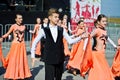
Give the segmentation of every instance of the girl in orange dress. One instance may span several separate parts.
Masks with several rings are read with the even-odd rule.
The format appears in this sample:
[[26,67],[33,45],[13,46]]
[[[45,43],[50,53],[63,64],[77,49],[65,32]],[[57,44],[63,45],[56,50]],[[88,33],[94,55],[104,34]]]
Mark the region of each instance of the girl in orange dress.
[[[36,19],[37,24],[35,24],[33,32],[31,29],[29,32],[32,33],[32,42],[34,42],[33,41],[38,34],[39,29],[41,28],[41,24],[39,23],[41,23],[41,19],[39,18]],[[36,47],[36,53],[34,53],[38,56],[41,56],[41,45],[40,40]],[[36,59],[32,59],[32,68],[34,65],[34,63]],[[32,44],[32,43],[31,43],[31,44]]]
[[[114,77],[116,80],[120,80],[120,48],[116,51],[116,53],[111,67],[112,74],[113,72]],[[120,47],[120,38],[118,41],[118,46]]]
[[1,62],[2,53],[1,42],[0,45],[0,60]]
[[[2,61],[3,58],[3,55],[2,55],[2,46],[0,42],[0,61]],[[1,42],[1,41],[0,41]]]
[[[68,55],[69,57],[70,53],[70,52],[67,41],[66,42],[65,38],[63,38],[64,48],[64,52],[66,57]],[[64,30],[65,28],[68,33],[67,23],[67,19],[63,19],[61,25],[62,28],[63,26]]]
[[6,68],[6,71],[4,75],[4,78],[9,79],[15,80],[20,79],[22,80],[23,79],[31,77],[31,73],[29,68],[28,63],[26,52],[26,50],[24,38],[25,27],[26,26],[22,25],[22,19],[23,21],[22,16],[23,15],[17,14],[16,13],[16,17],[15,21],[16,19],[16,24],[13,24],[10,28],[8,32],[0,38],[0,40],[1,42],[4,38],[9,37],[7,36],[11,33],[13,33],[13,37],[14,37],[13,41],[12,41],[10,50],[7,56],[5,57],[7,58],[2,59],[3,67]]
[[[76,71],[79,70],[80,70],[80,64],[81,64],[84,53],[85,47],[86,42],[84,42],[88,39],[82,39],[82,40],[72,46],[71,52],[70,59],[68,62],[67,67],[69,68],[73,68],[73,74],[76,75]],[[81,19],[78,23],[78,28],[77,33],[73,36],[80,36],[84,33],[88,33],[86,31],[86,29],[84,25],[84,21],[82,20]]]
[[[107,24],[107,17],[105,15],[101,14],[100,14],[97,19],[98,25],[100,26],[96,26],[98,27],[91,33],[91,37],[93,37],[96,44],[93,45],[93,50],[94,51],[90,51],[90,49],[92,50],[92,48],[87,46],[86,50],[89,50],[89,52],[87,51],[83,54],[85,54],[83,60],[83,62],[81,64],[81,75],[83,76],[85,75],[85,71],[86,73],[88,69],[89,70],[88,75],[88,80],[114,80],[114,78],[111,71],[107,61],[105,57],[105,52],[107,39],[116,49],[116,45],[113,42],[107,35],[107,30],[106,32],[105,28]],[[87,54],[91,55],[90,54],[93,56],[88,56]],[[88,63],[94,63],[91,65]],[[91,58],[92,59],[91,62],[90,61]],[[89,59],[87,59],[86,58],[90,58]],[[87,60],[85,62],[85,59]],[[83,64],[87,63],[86,64],[86,65]]]

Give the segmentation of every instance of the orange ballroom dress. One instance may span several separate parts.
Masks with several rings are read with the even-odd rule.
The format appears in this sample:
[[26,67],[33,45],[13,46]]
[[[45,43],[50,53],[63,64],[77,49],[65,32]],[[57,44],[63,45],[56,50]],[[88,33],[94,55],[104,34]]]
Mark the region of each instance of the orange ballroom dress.
[[118,50],[117,50],[114,58],[113,61],[112,65],[111,70],[115,78],[116,77],[120,77],[120,49]]
[[[84,48],[84,40],[86,39],[83,39],[81,40],[75,44],[73,44],[71,51],[70,59],[69,60],[67,66],[68,68],[72,68],[70,67],[80,70],[80,65],[82,61],[84,53],[83,46]],[[78,29],[77,35],[78,33],[81,34],[85,31],[81,29]]]
[[[13,32],[13,36],[14,38],[11,44],[11,47],[5,59],[2,55],[2,52],[1,55],[3,67],[7,70],[6,71],[4,75],[4,78],[9,79],[21,79],[30,78],[32,76],[29,68],[28,63],[26,49],[24,39],[24,35],[25,27],[24,25],[20,25],[20,26],[16,24],[13,24],[10,28],[8,32]],[[4,36],[3,34],[3,38],[6,38],[8,36],[7,32]]]
[[[120,50],[119,48],[116,52],[116,53],[114,57],[113,62],[111,68],[112,74],[113,72],[114,77],[120,77]],[[120,46],[120,38],[118,41],[118,45]]]
[[[85,70],[89,70],[88,73],[88,80],[114,80],[114,78],[111,71],[108,63],[105,56],[105,52],[107,37],[107,31],[99,28],[97,28],[94,32],[94,36],[97,42],[96,47],[95,45],[95,50],[91,52],[91,59],[93,60],[91,60],[93,63],[90,68],[88,67],[86,68],[89,68]],[[86,54],[90,54],[88,51],[87,53],[83,53]],[[83,62],[84,60],[86,58],[83,58]],[[89,67],[89,64],[85,65],[87,66],[88,65]],[[81,71],[84,72],[84,70]],[[88,49],[87,47],[86,49]],[[88,58],[90,58],[89,56]],[[87,60],[86,62],[88,62]],[[92,51],[92,48],[91,49]]]

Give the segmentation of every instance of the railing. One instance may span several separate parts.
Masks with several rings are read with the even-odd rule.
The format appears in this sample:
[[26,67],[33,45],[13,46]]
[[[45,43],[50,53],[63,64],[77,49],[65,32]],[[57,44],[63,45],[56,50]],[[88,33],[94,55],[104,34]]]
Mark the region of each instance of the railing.
[[0,35],[1,37],[3,33],[2,29],[3,31],[3,26],[4,25],[0,24]]
[[[108,23],[110,24],[106,27],[108,36],[109,36],[117,46],[118,43],[117,42],[120,37],[120,24],[115,24],[117,23],[112,24],[114,23]],[[114,48],[109,42],[107,44],[106,51],[111,51],[111,52],[116,50]],[[70,29],[75,30],[76,29],[76,25],[72,25],[71,27],[73,27]],[[93,27],[88,27],[91,29],[93,29]]]
[[[107,28],[108,35],[113,41],[117,46],[118,44],[118,40],[120,37],[120,27],[107,27],[106,30]],[[109,43],[107,43],[107,50],[110,51],[115,51],[114,47]]]
[[[117,42],[120,37],[120,25],[118,25],[116,27],[111,27],[112,25],[108,25],[108,27],[105,28],[107,29],[108,35],[113,40],[117,46]],[[0,35],[2,35],[5,34],[9,29],[10,28],[11,24],[7,24],[4,26],[2,24],[0,24]],[[31,41],[31,37],[33,36],[30,33],[26,31],[25,34],[26,47],[29,49],[30,48],[30,41]],[[10,34],[10,36],[8,36],[8,38],[4,39],[4,41],[3,41],[3,46],[4,48],[10,48],[10,44],[12,44],[10,43],[11,42],[11,36],[12,36],[12,34]],[[25,24],[26,27],[27,28],[27,30],[33,30],[34,27],[34,24]],[[115,51],[113,47],[110,43],[107,44],[107,51]],[[115,26],[116,24],[112,26]],[[110,27],[109,26],[110,26]]]

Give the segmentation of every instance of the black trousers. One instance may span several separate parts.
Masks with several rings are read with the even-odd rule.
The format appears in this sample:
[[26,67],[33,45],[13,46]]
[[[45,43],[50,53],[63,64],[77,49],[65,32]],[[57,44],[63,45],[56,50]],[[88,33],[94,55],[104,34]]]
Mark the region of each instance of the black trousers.
[[63,63],[57,64],[46,64],[45,62],[45,80],[61,80],[63,71]]

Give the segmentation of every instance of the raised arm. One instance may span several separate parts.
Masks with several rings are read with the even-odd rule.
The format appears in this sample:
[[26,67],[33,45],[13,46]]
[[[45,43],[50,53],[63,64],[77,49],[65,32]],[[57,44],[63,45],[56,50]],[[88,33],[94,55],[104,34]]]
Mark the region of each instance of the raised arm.
[[14,28],[13,27],[15,26],[11,26],[7,33],[2,36],[2,38],[4,38],[8,37],[8,35],[12,32]]
[[117,48],[116,44],[108,37],[108,40],[113,47],[116,48]]
[[31,58],[35,58],[35,52],[37,44],[41,39],[41,38],[45,36],[45,34],[43,30],[44,29],[40,29],[37,36],[34,40],[32,44],[31,53]]
[[68,34],[64,28],[63,35],[65,39],[66,39],[69,44],[72,44],[77,42],[81,40],[81,37],[80,36],[76,38],[74,38],[72,39]]
[[38,25],[35,25],[34,30],[30,30],[29,32],[33,34],[36,32],[37,26]]
[[72,31],[69,26],[68,28],[69,32],[73,34],[73,33],[77,32],[78,28],[76,28],[76,29]]

